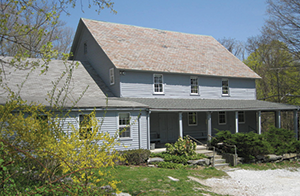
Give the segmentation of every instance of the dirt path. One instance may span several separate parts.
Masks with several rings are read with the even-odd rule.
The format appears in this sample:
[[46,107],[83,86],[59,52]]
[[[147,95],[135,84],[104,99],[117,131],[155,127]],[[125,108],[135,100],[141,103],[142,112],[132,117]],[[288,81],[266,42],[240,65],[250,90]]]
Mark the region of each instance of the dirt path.
[[229,176],[220,179],[216,178],[212,178],[204,180],[199,179],[194,177],[189,177],[190,179],[212,188],[207,189],[213,192],[226,195],[227,194],[235,196],[277,196],[281,195],[288,196],[293,196],[300,195],[300,169],[292,170],[283,169],[271,170],[258,171],[252,170],[248,170],[238,169],[236,170],[226,171]]

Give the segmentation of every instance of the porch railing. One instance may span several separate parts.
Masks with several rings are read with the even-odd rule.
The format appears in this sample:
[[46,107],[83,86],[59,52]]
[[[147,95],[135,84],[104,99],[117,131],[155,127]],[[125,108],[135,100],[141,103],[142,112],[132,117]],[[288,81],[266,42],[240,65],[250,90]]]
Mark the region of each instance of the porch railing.
[[[237,157],[238,157],[237,153],[237,149],[236,145],[231,145],[224,143],[220,143],[216,144],[219,146],[224,145],[224,146],[233,147],[235,152],[234,161],[233,167],[234,166],[237,164]],[[213,146],[212,145],[213,149],[213,158],[212,165],[214,168],[215,164],[215,154],[216,148],[218,151],[222,151],[222,150]],[[214,137],[210,135],[207,136],[210,137],[213,139]]]
[[197,143],[204,146],[204,144],[198,140],[189,135],[187,135],[185,136]]
[[254,128],[250,126],[248,126],[248,130],[249,132],[253,131],[255,133],[259,132]]

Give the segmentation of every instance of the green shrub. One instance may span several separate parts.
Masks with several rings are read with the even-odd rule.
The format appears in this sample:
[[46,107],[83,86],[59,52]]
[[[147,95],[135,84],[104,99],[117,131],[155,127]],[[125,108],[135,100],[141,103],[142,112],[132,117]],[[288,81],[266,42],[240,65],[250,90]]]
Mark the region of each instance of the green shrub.
[[159,157],[163,158],[165,156],[166,152],[162,152],[158,153],[152,153],[151,152],[150,157],[154,158],[152,157]]
[[287,153],[292,153],[297,152],[297,147],[299,142],[295,139],[295,135],[294,131],[283,129],[272,127],[267,132],[263,133],[263,136],[266,141],[268,141],[273,148],[275,154],[280,155]]
[[[219,131],[216,135],[216,136],[211,143],[214,146],[222,150],[223,152],[228,153],[234,153],[235,151],[233,145],[235,145],[237,149],[237,152],[238,156],[243,157],[245,160],[247,162],[254,159],[257,155],[261,155],[270,153],[274,152],[272,147],[267,141],[263,140],[263,136],[252,132],[248,133],[239,133],[233,134],[232,135],[230,131]],[[217,144],[219,143],[223,143],[223,145],[219,146]]]
[[188,137],[184,136],[186,137],[182,138],[181,137],[176,141],[174,145],[169,143],[165,144],[166,148],[166,152],[172,155],[183,155],[187,156],[194,155],[196,154],[195,149],[196,151],[196,143],[191,140]]
[[[294,136],[294,132],[289,130],[284,129],[280,129],[272,127],[266,132],[260,135],[252,132],[248,133],[239,133],[233,134],[229,131],[219,131],[216,135],[216,137],[212,140],[211,144],[216,147],[227,153],[234,153],[234,148],[228,145],[236,145],[237,149],[238,156],[243,157],[247,161],[254,159],[258,155],[263,155],[275,153],[275,154],[280,155],[287,153],[300,152],[300,142],[296,140]],[[217,144],[222,142],[225,145],[218,146]]]
[[135,150],[131,150],[123,151],[122,154],[125,159],[125,163],[129,164],[130,165],[139,165],[146,162],[150,156],[150,150],[144,149],[133,149]]

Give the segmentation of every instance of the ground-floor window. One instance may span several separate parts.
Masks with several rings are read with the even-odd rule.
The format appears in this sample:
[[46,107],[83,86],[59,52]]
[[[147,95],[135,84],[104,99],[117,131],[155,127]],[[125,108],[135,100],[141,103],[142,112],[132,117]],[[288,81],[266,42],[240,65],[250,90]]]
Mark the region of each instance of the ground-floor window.
[[90,134],[91,134],[92,130],[92,128],[90,124],[90,115],[86,114],[83,114],[79,115],[79,127],[80,139],[87,139]]
[[238,122],[242,124],[243,123],[245,123],[245,112],[243,111],[239,111],[238,114]]
[[196,126],[197,124],[197,113],[195,112],[189,112],[188,115],[188,125],[191,126]]
[[119,137],[121,138],[126,137],[130,137],[130,113],[119,113]]
[[218,119],[219,124],[222,125],[226,124],[226,112],[219,112]]

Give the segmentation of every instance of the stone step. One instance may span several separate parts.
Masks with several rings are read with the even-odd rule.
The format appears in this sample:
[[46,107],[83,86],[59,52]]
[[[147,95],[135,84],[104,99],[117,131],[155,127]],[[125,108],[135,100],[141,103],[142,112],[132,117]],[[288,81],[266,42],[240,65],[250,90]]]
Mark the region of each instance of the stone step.
[[207,147],[202,145],[197,145],[196,148],[196,150],[207,150]]
[[218,163],[213,165],[215,166],[213,167],[220,167],[229,166],[229,163]]
[[215,159],[215,161],[213,162],[218,163],[226,163],[226,160],[224,159]]

